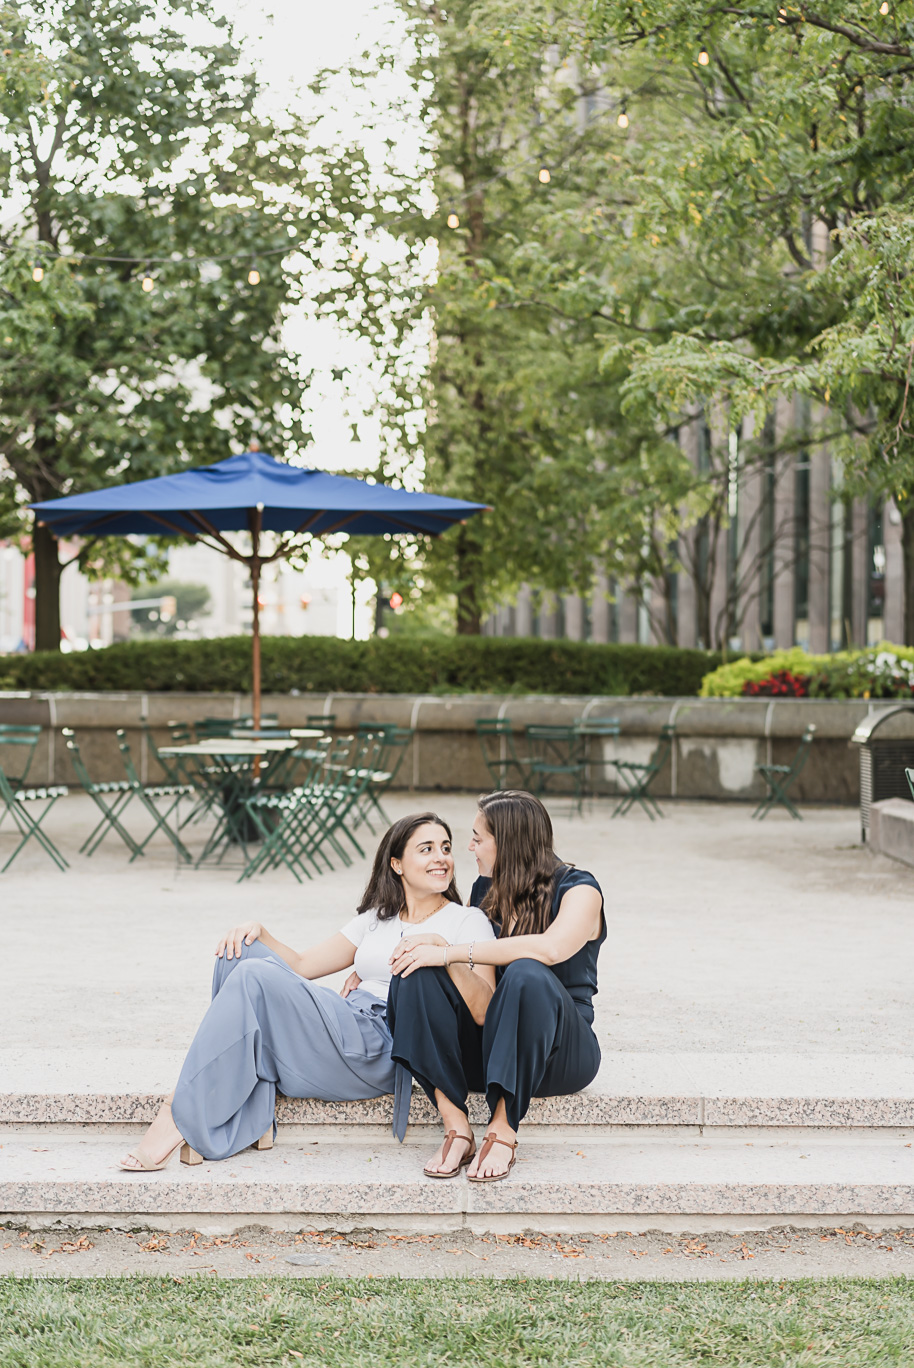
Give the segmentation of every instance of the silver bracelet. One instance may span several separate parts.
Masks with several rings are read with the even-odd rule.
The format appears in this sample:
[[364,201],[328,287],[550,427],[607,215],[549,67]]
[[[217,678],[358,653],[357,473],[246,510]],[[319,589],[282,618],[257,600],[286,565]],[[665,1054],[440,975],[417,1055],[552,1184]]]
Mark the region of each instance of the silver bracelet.
[[474,970],[473,951],[475,941],[468,944],[468,966],[471,972]]

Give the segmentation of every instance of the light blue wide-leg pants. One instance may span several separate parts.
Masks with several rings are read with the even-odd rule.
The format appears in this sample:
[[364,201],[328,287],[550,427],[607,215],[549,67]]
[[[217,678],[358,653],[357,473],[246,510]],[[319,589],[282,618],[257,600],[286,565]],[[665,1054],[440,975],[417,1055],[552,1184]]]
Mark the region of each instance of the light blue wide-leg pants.
[[282,960],[257,941],[243,949],[240,959],[217,958],[213,978],[213,999],[185,1058],[172,1103],[173,1118],[185,1140],[207,1159],[224,1159],[244,1149],[265,1134],[273,1119],[277,1087],[285,1096],[340,1101],[373,1098],[393,1091],[395,1076],[385,1002],[360,989],[343,999],[333,989],[314,985],[297,974]]

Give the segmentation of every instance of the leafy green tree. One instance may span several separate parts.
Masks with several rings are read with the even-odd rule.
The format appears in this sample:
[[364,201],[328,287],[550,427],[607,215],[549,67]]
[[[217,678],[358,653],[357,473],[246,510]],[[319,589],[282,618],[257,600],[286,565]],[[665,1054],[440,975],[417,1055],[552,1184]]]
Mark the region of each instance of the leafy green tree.
[[739,0],[724,7],[692,0],[649,0],[635,9],[619,0],[596,0],[591,12],[592,60],[613,65],[622,80],[650,64],[653,74],[650,97],[633,105],[631,122],[642,131],[628,142],[625,162],[631,206],[629,221],[614,231],[653,276],[650,305],[615,328],[605,360],[629,366],[622,406],[640,418],[649,410],[668,423],[689,404],[717,402],[734,422],[750,411],[760,423],[778,398],[804,393],[821,406],[821,436],[838,428],[851,491],[893,496],[902,515],[906,591],[905,640],[914,643],[914,441],[910,388],[914,325],[909,266],[914,236],[914,18],[898,0],[823,0],[812,9],[789,3],[767,11]]
[[[303,191],[308,138],[296,119],[270,120],[260,113],[258,77],[248,67],[226,21],[204,0],[9,0],[0,9],[0,193],[10,208],[0,239],[0,523],[7,534],[24,525],[24,504],[220,460],[256,433],[264,449],[292,452],[308,438],[301,412],[303,378],[281,335],[284,316],[303,297],[303,280],[318,228]],[[56,540],[39,524],[31,536],[36,562],[37,648],[58,649],[60,560]],[[88,569],[140,578],[156,572],[128,543],[114,538],[81,547],[80,560]]]
[[[491,511],[429,546],[398,548],[392,566],[382,545],[366,551],[375,576],[409,596],[416,588],[455,601],[458,632],[478,633],[485,612],[514,594],[525,580],[546,591],[591,590],[595,566],[610,557],[620,575],[642,562],[646,536],[668,516],[657,508],[657,479],[685,478],[686,464],[649,413],[646,423],[620,413],[620,386],[628,368],[600,368],[619,288],[614,270],[627,271],[624,251],[609,259],[602,215],[624,139],[618,94],[585,58],[580,5],[534,3],[521,9],[502,0],[458,0],[446,10],[414,0],[398,0],[409,31],[405,57],[390,53],[350,75],[369,92],[378,69],[399,60],[409,73],[413,101],[409,117],[424,130],[424,145],[410,167],[402,167],[393,142],[389,162],[361,181],[361,225],[378,230],[362,249],[341,233],[337,270],[321,301],[324,310],[370,341],[379,360],[378,401],[387,439],[380,474],[489,504]],[[329,226],[350,207],[351,179],[338,186],[330,175],[324,209]],[[326,76],[318,87],[325,96],[333,87]]]
[[[129,610],[133,626],[141,634],[151,636],[174,636],[177,631],[209,614],[211,595],[206,584],[165,579],[152,584],[148,583],[135,586],[131,599],[139,601],[157,599],[166,599],[166,605],[139,607]],[[172,598],[175,604],[167,603]]]

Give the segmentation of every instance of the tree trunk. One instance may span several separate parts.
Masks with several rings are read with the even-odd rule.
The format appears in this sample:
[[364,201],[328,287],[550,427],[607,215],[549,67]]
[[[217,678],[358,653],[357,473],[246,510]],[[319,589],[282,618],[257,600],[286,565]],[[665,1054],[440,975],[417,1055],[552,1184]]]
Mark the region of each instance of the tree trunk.
[[904,604],[904,639],[902,644],[914,646],[914,507],[905,500],[899,504],[902,520],[902,541]]
[[60,612],[60,586],[61,568],[59,560],[59,544],[48,528],[36,523],[33,534],[33,547],[35,559],[35,609],[36,631],[35,650],[59,651],[61,635]]
[[457,544],[455,553],[457,576],[457,635],[480,635],[482,623],[480,606],[481,600],[480,586],[478,582],[479,568],[479,560],[477,549],[472,545],[466,528],[461,527],[457,535]]

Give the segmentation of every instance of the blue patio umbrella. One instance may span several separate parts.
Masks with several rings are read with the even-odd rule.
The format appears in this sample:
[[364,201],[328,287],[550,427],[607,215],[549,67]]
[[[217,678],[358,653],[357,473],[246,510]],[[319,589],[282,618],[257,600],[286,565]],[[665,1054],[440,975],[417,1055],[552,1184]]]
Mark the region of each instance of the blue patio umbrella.
[[[203,544],[249,567],[253,593],[252,692],[254,728],[260,725],[261,668],[260,655],[259,587],[262,567],[300,550],[306,539],[342,532],[357,536],[410,533],[437,536],[450,527],[485,509],[484,505],[422,492],[413,492],[313,469],[292,466],[256,449],[205,467],[30,505],[37,520],[59,538],[170,534]],[[247,555],[233,546],[225,533],[249,531],[252,551]],[[261,554],[261,536],[266,532],[280,534],[279,543],[266,554]]]

